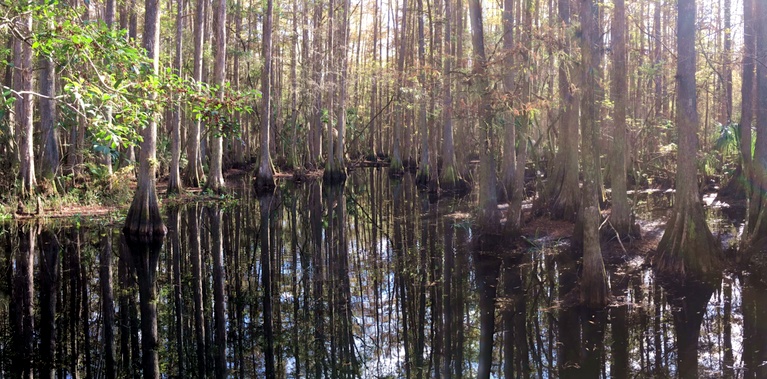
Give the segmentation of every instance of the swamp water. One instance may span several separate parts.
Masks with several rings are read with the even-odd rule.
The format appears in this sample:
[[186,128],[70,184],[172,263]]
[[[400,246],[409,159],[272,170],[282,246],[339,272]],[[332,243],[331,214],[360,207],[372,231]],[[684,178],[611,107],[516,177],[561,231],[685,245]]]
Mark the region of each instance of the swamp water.
[[301,184],[258,199],[247,183],[236,191],[237,202],[187,204],[164,215],[169,232],[163,242],[150,244],[126,241],[118,226],[9,225],[0,236],[0,377],[136,377],[157,372],[161,377],[392,378],[476,378],[481,367],[489,367],[492,377],[572,378],[703,377],[759,377],[767,354],[767,287],[756,274],[730,273],[714,286],[670,287],[658,283],[639,257],[626,257],[624,265],[607,267],[612,291],[617,301],[605,311],[593,312],[561,306],[568,293],[577,286],[577,268],[561,253],[562,241],[539,239],[535,248],[479,254],[471,251],[473,199],[448,199],[432,202],[415,188],[409,175],[400,182],[391,182],[384,171],[371,169],[353,172],[344,188],[324,188],[316,183]]

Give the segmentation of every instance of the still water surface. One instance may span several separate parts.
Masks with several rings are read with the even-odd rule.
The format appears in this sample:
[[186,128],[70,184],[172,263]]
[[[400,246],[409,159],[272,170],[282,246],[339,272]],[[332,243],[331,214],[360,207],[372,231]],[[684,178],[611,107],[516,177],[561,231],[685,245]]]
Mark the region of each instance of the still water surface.
[[488,363],[493,377],[561,378],[759,377],[767,350],[767,287],[757,274],[730,273],[714,286],[691,285],[671,288],[658,283],[639,257],[626,256],[624,264],[607,268],[615,304],[599,313],[565,306],[568,293],[577,286],[577,266],[563,252],[566,241],[537,240],[538,247],[487,253],[472,252],[470,213],[474,206],[471,198],[431,201],[414,187],[409,175],[399,182],[390,181],[383,170],[355,171],[344,188],[327,188],[315,183],[288,186],[272,196],[256,197],[247,184],[237,191],[237,202],[188,204],[167,212],[169,232],[164,241],[148,244],[125,240],[117,226],[9,225],[0,233],[0,371],[3,377],[138,377],[157,373],[162,377],[391,378],[472,378]]

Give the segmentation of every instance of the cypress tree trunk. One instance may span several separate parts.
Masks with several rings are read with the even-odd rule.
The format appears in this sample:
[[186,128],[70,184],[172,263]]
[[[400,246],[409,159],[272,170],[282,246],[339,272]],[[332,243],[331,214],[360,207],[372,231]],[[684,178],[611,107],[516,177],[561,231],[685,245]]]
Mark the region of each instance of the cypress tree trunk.
[[[346,119],[346,103],[347,91],[346,87],[347,61],[348,19],[348,0],[342,0],[342,14],[339,21],[332,14],[329,20],[328,40],[330,58],[331,83],[329,87],[329,108],[331,115],[328,124],[328,157],[323,175],[323,183],[335,184],[346,180],[346,171],[344,163],[344,139]],[[334,13],[335,6],[331,0],[329,12]],[[334,120],[333,113],[337,121],[337,128],[333,128]],[[337,100],[337,106],[334,110],[334,104]]]
[[[124,228],[125,232],[131,235],[137,234],[147,237],[165,236],[166,228],[162,220],[158,203],[155,174],[157,163],[156,155],[157,135],[157,117],[150,117],[149,125],[140,132],[143,138],[141,143],[139,172],[137,189],[127,215]],[[143,41],[143,45],[153,63],[152,72],[156,76],[159,71],[160,30],[159,26],[160,16],[159,0],[145,0],[145,10],[146,8]],[[158,94],[149,94],[154,98]]]
[[261,151],[259,167],[256,177],[256,188],[269,189],[275,187],[274,176],[274,170],[271,160],[270,149],[271,97],[271,87],[272,65],[271,59],[272,51],[272,38],[273,0],[267,0],[263,25],[263,46],[264,68],[262,74],[262,101],[261,124]]
[[[753,161],[751,148],[752,142],[753,111],[754,103],[755,82],[754,78],[755,74],[755,55],[756,51],[755,18],[755,0],[744,0],[743,4],[744,34],[744,52],[742,60],[741,114],[741,118],[739,131],[741,144],[740,148],[741,156],[743,163],[743,175],[749,184],[753,182]],[[752,232],[752,228],[759,213],[752,213],[749,207],[749,212],[747,213],[746,236]],[[750,199],[753,189],[751,186],[745,186],[747,197]]]
[[582,78],[581,121],[582,139],[581,160],[584,181],[582,192],[581,208],[576,227],[576,239],[572,246],[583,251],[583,269],[581,279],[581,302],[588,307],[595,308],[605,306],[608,300],[606,275],[600,246],[599,233],[600,212],[598,199],[599,161],[598,143],[599,133],[599,112],[597,100],[597,91],[599,91],[600,56],[599,49],[598,7],[594,0],[582,0],[580,6],[581,34]]
[[627,194],[626,165],[626,107],[628,93],[627,78],[628,74],[626,65],[627,53],[627,35],[625,7],[625,0],[615,0],[612,27],[612,36],[613,72],[611,76],[612,96],[614,107],[613,119],[614,123],[614,138],[611,155],[612,208],[610,218],[610,223],[620,239],[632,236],[632,226]]
[[755,1],[754,13],[755,23],[754,31],[756,38],[756,91],[755,95],[756,101],[756,136],[754,156],[752,164],[752,181],[754,185],[749,204],[749,214],[750,244],[757,246],[763,245],[759,241],[767,241],[767,172],[764,171],[767,167],[767,69],[762,63],[767,56],[767,28],[764,24],[763,19],[767,12],[767,5],[760,1]]
[[[215,42],[214,47],[215,62],[214,65],[214,85],[218,86],[218,97],[220,101],[224,101],[224,87],[226,76],[226,64],[227,34],[226,30],[227,4],[226,0],[216,0],[214,3],[214,21],[213,25]],[[205,187],[216,193],[220,193],[225,190],[225,183],[223,175],[223,137],[217,125],[211,137],[211,153],[209,175],[208,181]]]
[[[579,105],[577,101],[573,86],[575,74],[570,71],[569,67],[571,63],[567,58],[570,53],[570,33],[565,29],[564,36],[563,54],[559,65],[558,82],[562,105],[561,114],[559,123],[562,133],[559,141],[557,154],[553,166],[553,172],[547,184],[546,193],[546,201],[552,218],[575,221],[580,204],[579,182],[578,143],[579,139],[578,122]],[[566,29],[571,25],[570,14],[570,0],[558,0],[559,19]]]
[[401,151],[401,134],[404,127],[404,122],[406,113],[404,105],[404,99],[405,95],[401,89],[405,87],[405,56],[407,51],[408,21],[408,0],[402,0],[402,15],[400,23],[401,33],[397,50],[397,70],[398,74],[397,105],[395,112],[397,118],[393,122],[393,140],[392,151],[390,157],[389,175],[394,176],[401,176],[404,172],[404,166]]
[[[417,183],[422,186],[427,186],[431,178],[431,167],[429,161],[429,138],[426,109],[426,99],[419,99],[418,116],[419,135],[421,142],[420,162],[417,175]],[[419,83],[423,92],[426,93],[426,78],[424,70],[426,65],[425,50],[425,41],[423,13],[423,0],[417,0],[418,51],[419,63]]]
[[[19,176],[20,182],[19,195],[24,198],[33,197],[36,185],[33,139],[34,135],[33,113],[32,76],[33,69],[32,64],[32,48],[28,42],[16,37],[14,41],[14,86],[17,92],[25,92],[17,97],[15,104],[17,139],[16,144],[19,148]],[[18,16],[15,26],[21,35],[32,36],[32,14],[31,10]]]
[[485,54],[482,9],[479,0],[470,0],[469,4],[472,35],[472,44],[474,53],[473,72],[477,82],[479,101],[479,125],[480,157],[479,212],[478,223],[480,236],[498,234],[500,223],[500,213],[497,206],[496,180],[496,164],[491,142],[493,138],[493,114],[490,102],[490,94],[489,81],[487,75],[487,59]]
[[456,160],[453,136],[453,108],[452,85],[452,73],[454,56],[453,41],[453,37],[451,31],[453,16],[452,5],[452,0],[445,0],[444,13],[445,52],[443,62],[443,127],[442,158],[442,167],[440,173],[440,189],[448,191],[454,191],[459,190],[460,183],[462,183],[462,178],[456,166]]
[[[180,159],[181,153],[180,149],[181,137],[181,102],[178,99],[173,106],[173,113],[171,119],[171,162],[169,170],[169,178],[167,194],[175,193],[179,193],[181,189],[180,170]],[[177,0],[176,26],[175,57],[174,68],[176,75],[181,76],[182,62],[183,20],[184,4],[184,0]]]
[[695,23],[696,7],[695,0],[678,0],[677,44],[678,48],[676,122],[679,134],[678,163],[676,178],[676,197],[673,211],[657,249],[655,264],[660,273],[680,277],[709,273],[718,274],[722,258],[719,244],[711,233],[706,222],[698,190],[696,155],[698,151],[698,128],[697,95],[695,79],[696,66],[695,41]]
[[[184,174],[184,184],[191,187],[199,187],[205,179],[201,164],[201,150],[200,146],[201,122],[199,119],[195,118],[190,124],[189,130],[187,132],[187,144],[186,146],[188,162]],[[202,0],[197,0],[194,19],[194,46],[193,69],[193,79],[198,83],[202,82],[203,46],[203,40],[205,25],[205,8],[208,1]]]
[[[43,146],[41,149],[41,173],[43,177],[53,182],[60,174],[59,132],[56,127],[57,123],[57,118],[56,101],[53,99],[56,95],[56,68],[52,59],[48,57],[43,56],[39,58],[42,68],[40,71],[40,93],[45,97],[41,97],[39,101],[40,111],[40,126]],[[51,29],[54,27],[53,22],[49,22],[47,29]],[[59,190],[57,185],[55,190]]]

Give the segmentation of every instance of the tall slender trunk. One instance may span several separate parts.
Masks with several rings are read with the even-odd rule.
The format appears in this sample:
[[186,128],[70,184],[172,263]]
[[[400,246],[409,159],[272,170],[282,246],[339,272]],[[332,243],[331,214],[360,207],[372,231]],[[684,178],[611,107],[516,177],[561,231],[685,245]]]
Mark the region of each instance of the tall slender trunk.
[[627,34],[625,4],[625,0],[615,0],[612,27],[612,37],[613,71],[611,76],[613,108],[614,134],[611,156],[611,160],[612,208],[610,218],[610,224],[614,230],[618,234],[618,238],[626,238],[632,234],[632,226],[627,195],[626,164],[627,135],[626,115],[628,90],[627,79],[628,74],[627,67]]
[[[214,36],[214,54],[215,58],[214,69],[214,79],[213,84],[218,87],[218,97],[220,101],[224,101],[224,88],[226,77],[226,68],[227,30],[226,26],[227,8],[227,0],[214,0],[214,20],[213,24]],[[209,175],[206,188],[218,193],[224,192],[226,186],[223,175],[223,137],[220,130],[215,130],[211,138],[211,149]],[[222,117],[230,117],[230,115],[226,115]]]
[[661,273],[676,276],[711,274],[719,272],[722,258],[720,244],[713,236],[706,222],[702,204],[699,196],[696,159],[699,144],[697,132],[699,123],[697,107],[695,33],[696,7],[695,0],[678,0],[677,41],[677,83],[676,124],[678,128],[679,140],[675,202],[673,211],[657,249],[656,267]]
[[[739,127],[741,145],[740,149],[744,175],[749,183],[753,182],[753,160],[751,147],[752,145],[752,129],[754,117],[755,75],[755,61],[756,45],[755,22],[755,0],[743,0],[744,36],[744,51],[742,63],[741,112],[740,129]],[[750,207],[747,215],[746,234],[753,232],[753,227],[758,216],[758,213],[752,212]],[[751,186],[745,186],[749,199],[751,198],[753,189]]]
[[[201,131],[201,119],[195,118],[190,124],[189,130],[187,132],[187,142],[186,146],[187,154],[187,164],[184,174],[184,184],[193,187],[199,187],[205,179],[204,173],[201,166],[201,149],[200,145]],[[202,71],[204,47],[205,23],[205,10],[207,1],[203,0],[197,0],[194,18],[194,44],[193,67],[193,80],[198,83],[202,83]]]
[[488,63],[485,52],[482,9],[480,0],[470,0],[469,3],[474,61],[472,65],[473,73],[476,78],[479,101],[479,135],[480,151],[479,216],[478,223],[480,235],[485,234],[497,234],[500,226],[500,214],[497,207],[496,178],[496,164],[492,144],[494,139],[493,126],[494,115],[490,101],[491,90],[487,70]]
[[[16,91],[24,94],[18,95],[15,103],[16,139],[16,144],[19,149],[19,176],[20,182],[19,195],[24,198],[33,196],[37,185],[35,173],[34,150],[33,96],[31,92],[33,91],[32,76],[33,72],[32,59],[33,54],[31,44],[17,36],[14,40],[14,77],[13,81]],[[32,10],[20,14],[15,22],[17,31],[23,36],[31,36],[33,32],[33,25]]]
[[[40,93],[44,96],[39,99],[40,113],[40,127],[42,136],[41,161],[41,175],[50,181],[54,184],[60,173],[59,132],[57,126],[57,114],[55,97],[56,95],[56,67],[51,57],[40,56],[40,63],[42,67],[40,71]],[[54,27],[53,22],[49,22],[45,27],[50,30]],[[58,190],[62,189],[54,187]]]
[[[179,193],[181,189],[180,170],[182,109],[180,100],[177,98],[173,106],[172,115],[170,120],[171,124],[171,163],[169,169],[169,179],[166,194]],[[180,77],[182,74],[183,32],[184,22],[184,0],[177,0],[176,26],[175,55],[174,70],[176,75]]]
[[440,172],[440,187],[445,190],[452,190],[457,189],[462,179],[456,165],[456,160],[453,136],[453,111],[452,78],[453,63],[455,59],[455,45],[451,27],[454,16],[453,10],[451,6],[453,0],[445,0],[444,7],[444,36],[445,42],[444,47],[445,51],[442,70],[443,78],[443,96],[442,100],[443,104],[443,123],[442,168]]
[[[157,117],[150,117],[149,124],[141,132],[142,138],[140,156],[140,163],[137,189],[126,218],[124,229],[128,234],[137,234],[147,236],[162,236],[167,232],[160,213],[156,189],[156,181],[155,177],[157,161],[156,157],[157,139]],[[159,0],[145,0],[145,15],[143,41],[143,45],[152,61],[152,74],[159,75],[160,25],[160,13]],[[150,93],[149,96],[153,99],[157,98],[157,93]]]
[[274,178],[274,169],[272,165],[270,151],[271,104],[272,50],[272,32],[273,10],[273,0],[267,0],[265,6],[266,6],[263,25],[263,47],[264,67],[262,73],[262,95],[261,118],[261,152],[259,166],[256,178],[256,186],[260,188],[269,189],[275,187]]
[[598,198],[599,162],[598,144],[599,136],[599,112],[597,100],[599,88],[600,56],[599,48],[598,7],[594,0],[582,0],[580,5],[581,33],[582,78],[581,120],[582,142],[581,161],[584,179],[580,212],[576,228],[577,240],[574,244],[574,248],[583,250],[583,269],[581,281],[581,302],[590,307],[595,308],[603,306],[607,303],[607,279],[600,247],[599,230],[600,215]]
[[[429,132],[427,118],[426,99],[419,99],[418,110],[418,122],[419,136],[421,140],[420,162],[417,177],[417,182],[421,185],[426,185],[430,182],[432,173],[429,158]],[[418,35],[417,39],[418,43],[418,51],[419,83],[423,92],[426,93],[426,79],[425,70],[427,65],[425,53],[425,44],[423,0],[417,0],[417,19]]]
[[403,175],[404,168],[401,150],[401,136],[404,125],[406,110],[404,105],[406,101],[403,89],[405,85],[405,57],[407,52],[408,20],[408,0],[402,0],[402,6],[401,11],[399,44],[397,47],[397,74],[398,72],[397,108],[395,112],[397,118],[393,123],[392,135],[393,141],[392,151],[390,155],[390,161],[389,174],[395,176]]
[[767,241],[767,170],[767,132],[767,68],[763,63],[767,57],[767,25],[763,22],[767,14],[767,4],[761,1],[755,1],[755,9],[754,16],[755,20],[756,52],[755,60],[756,64],[756,91],[754,95],[756,100],[755,113],[756,125],[755,148],[751,172],[754,185],[749,204],[749,218],[748,223],[751,230],[751,244],[755,246],[764,246],[758,241]]

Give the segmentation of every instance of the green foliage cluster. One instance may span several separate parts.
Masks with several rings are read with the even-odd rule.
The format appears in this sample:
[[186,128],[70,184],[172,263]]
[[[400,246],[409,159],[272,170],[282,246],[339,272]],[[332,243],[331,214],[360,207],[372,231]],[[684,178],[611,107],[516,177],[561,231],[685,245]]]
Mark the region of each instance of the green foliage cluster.
[[[174,103],[187,107],[195,117],[203,120],[211,132],[217,135],[239,136],[240,127],[230,115],[234,112],[253,112],[252,105],[261,95],[255,90],[238,91],[227,86],[220,88],[192,81],[178,76],[169,69],[154,75],[153,63],[136,41],[129,38],[126,31],[113,29],[102,22],[81,21],[77,10],[55,0],[40,3],[0,0],[0,6],[11,11],[0,17],[0,30],[20,35],[30,43],[37,57],[51,59],[56,66],[63,85],[60,93],[56,98],[63,115],[73,117],[80,116],[88,120],[88,128],[97,151],[104,153],[141,142],[140,131],[165,108]],[[38,29],[26,37],[22,31],[15,29],[14,19],[19,15],[31,13]],[[15,98],[13,88],[3,87],[0,112],[9,112]],[[13,65],[8,60],[0,64]],[[2,54],[8,58],[12,54]]]

